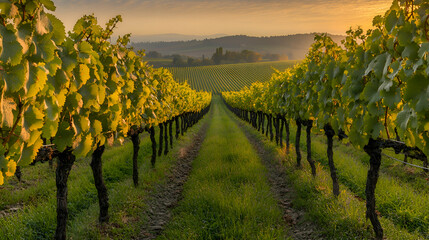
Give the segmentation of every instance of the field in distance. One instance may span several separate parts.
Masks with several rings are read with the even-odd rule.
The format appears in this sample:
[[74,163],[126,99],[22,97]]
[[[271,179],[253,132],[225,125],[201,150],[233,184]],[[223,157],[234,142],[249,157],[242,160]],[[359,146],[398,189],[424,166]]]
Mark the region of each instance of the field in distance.
[[291,67],[298,61],[278,61],[274,62],[267,62],[249,63],[231,64],[217,65],[193,67],[174,67],[168,68],[172,73],[175,79],[179,82],[187,81],[193,89],[207,91],[215,93],[219,93],[223,91],[237,91],[245,86],[249,86],[254,82],[264,82],[269,80],[275,68],[276,70],[283,71],[287,68]]

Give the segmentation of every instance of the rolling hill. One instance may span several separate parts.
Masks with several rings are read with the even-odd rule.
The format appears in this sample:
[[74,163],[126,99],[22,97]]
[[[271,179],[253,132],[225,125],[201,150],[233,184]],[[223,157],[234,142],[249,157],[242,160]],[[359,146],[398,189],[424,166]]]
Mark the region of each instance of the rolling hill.
[[[219,38],[199,40],[166,42],[148,42],[132,43],[132,45],[136,50],[145,49],[147,52],[152,51],[156,51],[164,55],[179,54],[194,57],[211,57],[217,47],[222,47],[226,50],[235,51],[240,51],[245,49],[255,51],[264,54],[278,54],[287,56],[289,60],[296,60],[303,59],[313,41],[315,33],[309,34],[300,34],[284,36],[260,37],[254,37],[242,35],[221,37]],[[336,35],[330,35],[336,42],[340,43],[344,36]]]
[[201,90],[217,93],[224,91],[237,91],[245,86],[249,86],[254,82],[264,82],[269,80],[275,69],[282,71],[294,65],[297,61],[279,61],[277,62],[268,62],[250,63],[232,64],[216,65],[196,67],[176,67],[168,68],[172,73],[177,82],[182,82],[187,81],[193,89],[200,91]]

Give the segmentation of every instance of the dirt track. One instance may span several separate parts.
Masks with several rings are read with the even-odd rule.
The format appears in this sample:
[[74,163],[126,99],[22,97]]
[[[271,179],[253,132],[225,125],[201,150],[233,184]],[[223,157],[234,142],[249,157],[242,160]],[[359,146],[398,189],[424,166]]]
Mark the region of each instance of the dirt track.
[[[161,234],[166,224],[171,219],[171,210],[175,207],[182,197],[183,186],[187,180],[191,172],[193,160],[197,157],[201,146],[205,138],[207,130],[209,126],[209,122],[206,122],[197,133],[193,137],[192,143],[187,147],[180,149],[176,157],[178,159],[171,171],[168,173],[166,182],[163,183],[156,186],[153,192],[149,197],[147,202],[148,208],[144,215],[148,217],[147,223],[143,227],[139,239],[154,239]],[[212,113],[210,113],[207,117],[211,117]]]
[[294,193],[292,188],[287,181],[286,171],[284,167],[273,153],[266,151],[262,142],[248,131],[243,122],[234,117],[238,124],[256,151],[267,170],[267,178],[272,191],[278,202],[278,204],[283,211],[283,217],[285,221],[289,226],[289,231],[293,239],[301,239],[305,240],[320,239],[324,239],[324,237],[318,233],[316,226],[308,221],[304,221],[303,217],[305,213],[301,211],[295,210],[292,206],[292,200],[294,197]]

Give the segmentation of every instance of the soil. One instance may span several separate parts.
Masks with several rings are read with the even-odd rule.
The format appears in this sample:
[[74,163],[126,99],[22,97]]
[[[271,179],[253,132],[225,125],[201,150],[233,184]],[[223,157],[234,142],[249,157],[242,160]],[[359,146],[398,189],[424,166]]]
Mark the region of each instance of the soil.
[[256,137],[249,132],[247,128],[244,127],[244,123],[235,118],[234,118],[256,151],[267,170],[266,172],[270,187],[273,194],[277,200],[279,205],[283,212],[283,218],[288,226],[288,230],[294,240],[295,239],[311,240],[316,239],[325,239],[316,226],[316,225],[310,222],[304,218],[305,212],[293,208],[292,200],[294,199],[295,194],[292,187],[290,185],[287,180],[286,169],[275,154],[266,150],[263,143]]
[[159,236],[170,219],[172,210],[182,198],[183,186],[187,180],[191,172],[193,161],[197,156],[206,134],[210,122],[206,122],[201,128],[198,133],[194,135],[192,143],[188,146],[179,150],[176,157],[178,159],[171,171],[167,174],[167,178],[166,182],[159,184],[150,195],[147,202],[148,208],[143,214],[149,218],[143,227],[140,234],[140,239],[154,239]]
[[7,206],[5,206],[4,209],[0,211],[0,218],[7,217],[16,213],[24,208],[23,204],[19,204],[21,203],[13,205]]

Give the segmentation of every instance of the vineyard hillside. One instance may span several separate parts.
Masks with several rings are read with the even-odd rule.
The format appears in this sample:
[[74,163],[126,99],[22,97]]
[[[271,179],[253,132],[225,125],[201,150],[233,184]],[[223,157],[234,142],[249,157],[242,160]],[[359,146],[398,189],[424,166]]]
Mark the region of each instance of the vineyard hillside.
[[275,70],[283,71],[287,68],[291,67],[298,61],[278,61],[276,62],[244,63],[236,64],[230,64],[209,66],[189,67],[177,67],[169,68],[176,80],[181,83],[187,81],[191,87],[196,90],[202,90],[217,93],[224,91],[237,91],[245,86],[249,86],[254,82],[264,82],[268,81]]

